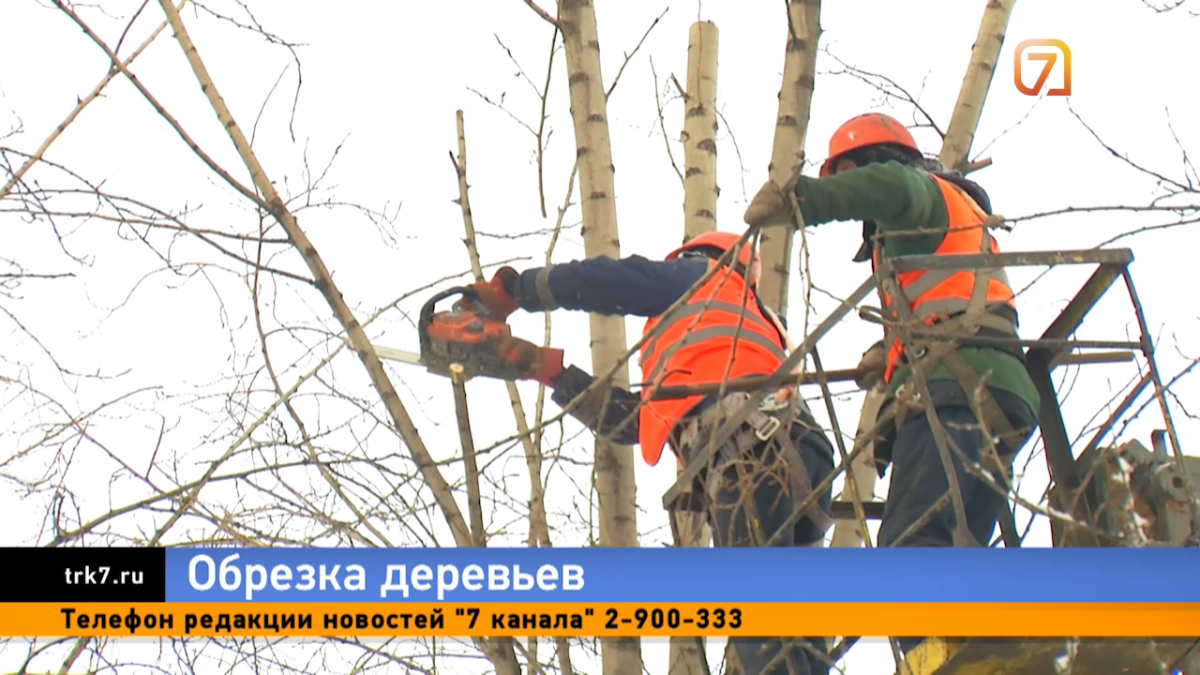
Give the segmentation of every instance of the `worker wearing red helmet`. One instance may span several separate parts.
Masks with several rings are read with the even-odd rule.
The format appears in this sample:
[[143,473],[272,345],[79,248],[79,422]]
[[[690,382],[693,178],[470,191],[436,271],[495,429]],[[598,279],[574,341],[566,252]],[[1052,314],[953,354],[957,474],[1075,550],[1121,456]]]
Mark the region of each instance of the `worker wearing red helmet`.
[[[595,431],[625,445],[639,444],[644,461],[655,466],[668,446],[681,465],[705,447],[706,437],[750,396],[745,393],[728,393],[723,397],[699,394],[679,399],[650,400],[651,392],[662,386],[698,385],[776,373],[792,346],[781,321],[759,301],[756,291],[761,272],[760,258],[749,243],[742,244],[736,257],[725,255],[741,238],[732,233],[710,232],[695,237],[659,261],[633,256],[616,260],[604,256],[518,272],[504,267],[490,280],[473,285],[492,317],[506,317],[519,308],[527,311],[576,310],[601,314],[647,317],[639,361],[645,383],[640,394],[614,387],[600,387],[569,413]],[[788,389],[768,398],[735,435],[721,446],[693,488],[688,502],[675,508],[707,511],[715,547],[763,546],[775,536],[778,546],[820,546],[830,525],[831,490],[827,486],[796,525],[784,527],[798,505],[833,471],[833,448],[796,391]],[[594,383],[593,377],[575,366],[564,368],[562,350],[545,348],[511,337],[498,345],[501,356],[524,365],[523,377],[553,388],[552,401],[563,407]],[[794,646],[770,671],[763,670],[784,647],[781,638],[737,638],[733,640],[746,673],[817,675],[828,672],[827,659]],[[660,315],[686,295],[686,301],[666,318]],[[813,637],[807,641],[816,650],[824,649],[824,641]],[[708,277],[693,293],[693,285]]]
[[[896,413],[897,423],[875,447],[881,477],[890,459],[893,469],[878,545],[891,546],[947,493],[948,482],[929,422],[919,407],[895,406],[897,398],[906,400],[914,362],[926,373],[937,416],[953,443],[974,462],[986,465],[988,440],[980,431],[982,425],[1001,441],[995,444],[1004,470],[1011,472],[1012,460],[1035,430],[1040,398],[1024,366],[1020,347],[961,346],[945,354],[947,342],[910,342],[904,347],[885,329],[885,339],[866,352],[860,365],[871,372],[859,385],[885,387],[889,398],[880,415]],[[863,241],[854,261],[871,261],[874,270],[882,259],[908,255],[997,253],[998,248],[989,228],[999,217],[993,215],[989,198],[980,185],[925,158],[902,122],[873,112],[848,120],[833,135],[818,178],[799,177],[794,189],[806,227],[837,221],[863,220]],[[1003,270],[917,270],[900,273],[898,280],[913,317],[943,334],[1015,339],[1018,322],[1013,290]],[[960,457],[952,452],[969,531],[978,545],[989,546],[1005,497],[964,468]],[[954,546],[955,510],[946,505],[899,546]],[[792,202],[771,182],[762,187],[746,211],[745,222],[755,225],[791,215]],[[886,291],[880,290],[884,318],[895,321],[900,314]],[[974,412],[976,403],[985,419],[981,426]]]

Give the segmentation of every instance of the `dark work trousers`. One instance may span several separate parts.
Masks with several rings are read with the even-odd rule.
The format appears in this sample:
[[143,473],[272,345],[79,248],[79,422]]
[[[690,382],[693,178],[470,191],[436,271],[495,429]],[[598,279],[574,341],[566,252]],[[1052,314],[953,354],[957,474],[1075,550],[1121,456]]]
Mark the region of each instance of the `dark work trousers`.
[[[917,409],[907,418],[890,445],[892,474],[878,538],[879,547],[952,547],[955,519],[953,502],[949,502],[898,545],[897,540],[949,490],[946,473],[928,420],[923,409]],[[951,447],[950,452],[962,498],[969,531],[980,546],[989,546],[1006,496],[965,470],[961,457]],[[981,458],[987,446],[975,415],[969,406],[950,397],[950,401],[936,406],[936,413],[951,440],[974,462],[987,465]],[[1006,392],[990,390],[1015,429],[1028,428],[1031,436],[1037,425],[1036,415],[1025,403]],[[925,638],[899,638],[898,642],[903,652],[910,652]],[[995,476],[997,484],[1004,485],[1003,477]]]
[[[714,470],[721,472],[721,479],[709,482],[709,520],[715,547],[741,547],[762,546],[774,536],[789,519],[804,497],[797,497],[789,487],[787,463],[800,459],[809,475],[811,489],[833,472],[833,448],[823,434],[808,429],[798,420],[791,428],[792,447],[780,449],[775,441],[757,444],[751,456],[734,459],[722,451],[714,461]],[[731,639],[745,675],[825,675],[830,671],[826,661],[809,653],[803,642],[789,638],[747,637]],[[782,532],[776,547],[806,546],[822,541],[826,532],[806,516]],[[824,513],[829,514],[832,488],[826,487],[815,502]],[[822,638],[807,638],[806,643],[823,654],[829,651]],[[789,584],[814,583],[812,579],[778,579],[772,583]],[[729,574],[754,574],[753,570],[730,570]],[[786,655],[779,657],[784,645],[791,646]]]

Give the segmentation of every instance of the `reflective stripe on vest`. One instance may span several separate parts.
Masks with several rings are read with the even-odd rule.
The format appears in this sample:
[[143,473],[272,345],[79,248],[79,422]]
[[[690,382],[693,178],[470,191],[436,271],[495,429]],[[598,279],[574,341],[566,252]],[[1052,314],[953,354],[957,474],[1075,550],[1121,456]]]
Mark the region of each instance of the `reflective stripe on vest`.
[[[1014,293],[1004,269],[983,271],[973,270],[940,269],[936,270],[915,270],[898,273],[897,278],[915,318],[929,326],[952,315],[966,312],[974,302],[981,308],[1005,304],[1015,311]],[[934,255],[951,255],[1000,252],[987,226],[988,216],[963,190],[949,181],[930,175],[939,187],[948,212],[949,230]],[[890,382],[893,372],[899,364],[903,351],[898,339],[888,335],[884,338],[890,345],[884,382]],[[890,307],[891,298],[881,292],[885,315],[897,320],[899,314]],[[1016,326],[1004,320],[1004,332],[1017,336]],[[876,245],[872,263],[878,268],[880,248]],[[1002,321],[999,317],[991,317],[989,325]]]
[[[723,270],[716,273],[663,323],[657,318],[648,319],[642,335],[655,332],[642,346],[640,361],[643,376],[642,403],[639,413],[639,442],[644,460],[652,466],[657,464],[674,426],[705,398],[701,394],[678,399],[650,401],[648,397],[655,388],[665,386],[692,386],[751,376],[769,375],[775,372],[786,358],[785,343],[773,323],[762,314],[753,293],[748,292],[743,278],[737,273],[725,274]],[[717,262],[709,261],[710,271]]]
[[[737,317],[742,314],[742,305],[713,301],[707,302],[689,303],[680,308],[672,315],[670,323],[689,317],[693,317],[706,312],[723,312],[731,314],[736,327]],[[643,362],[653,358],[659,341],[663,334],[663,329],[656,333],[643,346],[641,358]],[[747,320],[752,320],[748,312],[747,313]],[[648,377],[642,379],[649,381]]]

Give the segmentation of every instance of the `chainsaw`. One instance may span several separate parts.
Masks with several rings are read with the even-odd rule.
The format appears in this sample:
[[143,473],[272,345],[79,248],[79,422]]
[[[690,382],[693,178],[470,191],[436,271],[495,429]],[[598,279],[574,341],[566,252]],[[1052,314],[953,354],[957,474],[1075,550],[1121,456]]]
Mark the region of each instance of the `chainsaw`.
[[[488,310],[480,301],[476,292],[470,288],[459,286],[437,293],[425,303],[420,312],[418,323],[420,354],[376,345],[375,350],[379,357],[390,360],[424,366],[429,372],[449,377],[451,364],[459,364],[463,369],[464,380],[477,375],[510,380],[518,379],[519,365],[500,358],[497,348],[498,340],[511,336],[510,327],[504,322],[488,319]],[[437,302],[456,295],[461,296],[448,311],[435,312]]]

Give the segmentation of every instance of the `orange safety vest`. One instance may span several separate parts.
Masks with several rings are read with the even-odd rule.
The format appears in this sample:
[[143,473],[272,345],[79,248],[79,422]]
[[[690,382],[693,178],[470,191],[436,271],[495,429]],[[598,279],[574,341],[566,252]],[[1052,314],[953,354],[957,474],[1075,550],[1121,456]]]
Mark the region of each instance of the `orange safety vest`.
[[[977,282],[976,271],[947,269],[943,270],[915,270],[898,273],[897,279],[914,317],[931,325],[952,315],[966,311]],[[950,181],[931,175],[941,191],[949,215],[949,231],[933,254],[944,255],[999,253],[999,249],[984,220],[989,217],[970,196]],[[1005,304],[1015,312],[1014,294],[1004,269],[990,271],[986,292],[986,308]],[[884,339],[890,343],[884,381],[889,383],[904,354],[900,339],[890,337]],[[899,315],[891,306],[891,299],[881,290],[881,301],[885,316],[897,321]],[[873,268],[879,266],[882,245],[876,244],[872,256]],[[1016,326],[1012,324],[1010,333],[1017,338]]]
[[[772,322],[760,312],[754,293],[747,292],[745,279],[736,272],[718,271],[663,323],[657,316],[647,320],[642,334],[656,333],[641,347],[640,364],[643,375],[642,404],[639,411],[639,443],[644,460],[652,467],[657,464],[673,427],[705,397],[699,394],[680,399],[648,401],[649,394],[659,386],[694,386],[743,377],[770,375],[778,369],[786,358],[785,342]],[[718,262],[709,261],[710,270]]]

